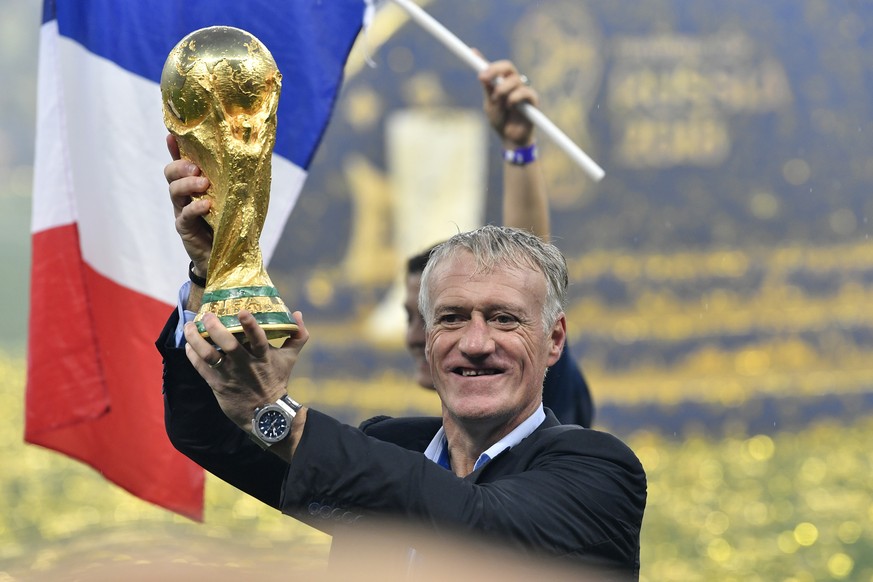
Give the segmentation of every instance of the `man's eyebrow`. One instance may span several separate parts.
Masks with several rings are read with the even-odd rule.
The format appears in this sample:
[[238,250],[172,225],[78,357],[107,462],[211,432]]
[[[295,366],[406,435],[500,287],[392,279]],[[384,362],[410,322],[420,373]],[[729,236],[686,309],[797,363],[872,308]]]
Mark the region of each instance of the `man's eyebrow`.
[[434,314],[440,313],[465,311],[469,309],[461,306],[451,304],[453,305],[437,305],[434,310]]
[[498,312],[525,313],[525,306],[521,304],[509,303],[494,303],[481,306],[477,306],[471,309],[469,306],[451,305],[437,305],[434,310],[434,313],[457,312],[464,312],[473,310],[477,311],[481,311],[487,314]]
[[516,313],[517,312],[523,312],[525,308],[522,304],[506,303],[500,303],[489,306],[488,310],[493,312],[494,311],[504,311]]

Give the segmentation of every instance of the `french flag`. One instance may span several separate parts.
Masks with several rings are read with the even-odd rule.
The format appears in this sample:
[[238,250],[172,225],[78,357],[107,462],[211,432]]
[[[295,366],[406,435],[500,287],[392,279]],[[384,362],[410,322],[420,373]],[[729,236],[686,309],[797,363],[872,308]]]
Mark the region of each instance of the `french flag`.
[[168,161],[159,82],[164,62],[172,47],[188,33],[207,26],[224,25],[241,28],[257,36],[273,54],[285,81],[279,107],[270,210],[260,239],[265,260],[269,261],[304,182],[309,165],[328,122],[341,83],[344,64],[364,18],[364,0],[46,0],[40,37],[39,90],[32,223],[32,261],[25,427],[25,441],[61,452],[88,464],[110,480],[140,498],[200,521],[203,513],[203,471],[173,448],[164,432],[160,358],[153,344],[186,277],[187,258],[176,233],[163,168]]

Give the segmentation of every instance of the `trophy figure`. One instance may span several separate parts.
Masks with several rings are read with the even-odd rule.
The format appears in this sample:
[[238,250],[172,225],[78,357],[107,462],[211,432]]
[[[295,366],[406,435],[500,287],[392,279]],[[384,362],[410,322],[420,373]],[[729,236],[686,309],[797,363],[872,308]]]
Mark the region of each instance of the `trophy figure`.
[[170,53],[163,68],[160,84],[165,125],[177,140],[182,156],[198,165],[212,185],[201,197],[210,199],[212,207],[206,218],[214,233],[202,306],[194,320],[201,335],[209,337],[201,319],[206,312],[213,312],[232,333],[241,334],[242,328],[237,317],[240,308],[250,311],[271,340],[290,335],[298,329],[295,320],[277,292],[265,269],[259,242],[268,207],[271,183],[271,159],[276,133],[276,114],[281,88],[281,75],[270,52],[259,40],[246,31],[226,26],[214,26],[195,31],[183,38]]

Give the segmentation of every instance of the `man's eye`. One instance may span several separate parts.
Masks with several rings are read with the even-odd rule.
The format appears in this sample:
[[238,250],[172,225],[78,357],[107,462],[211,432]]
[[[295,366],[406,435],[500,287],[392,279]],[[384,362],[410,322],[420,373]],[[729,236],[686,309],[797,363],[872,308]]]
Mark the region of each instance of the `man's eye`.
[[519,322],[514,316],[506,314],[501,314],[493,317],[492,320],[495,323],[501,326],[508,326],[515,325]]
[[463,319],[457,314],[443,314],[438,319],[439,323],[444,324],[454,324],[459,322]]

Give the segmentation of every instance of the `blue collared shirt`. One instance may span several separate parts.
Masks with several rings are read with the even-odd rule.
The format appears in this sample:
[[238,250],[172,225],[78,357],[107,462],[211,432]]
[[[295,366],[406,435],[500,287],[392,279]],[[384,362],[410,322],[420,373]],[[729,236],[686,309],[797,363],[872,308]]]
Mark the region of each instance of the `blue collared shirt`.
[[186,281],[179,290],[177,309],[179,314],[179,318],[175,332],[175,345],[180,348],[185,345],[184,330],[184,325],[194,319],[196,312],[185,310],[185,306],[190,295],[190,289],[192,284],[190,281]]
[[[479,456],[474,466],[474,471],[483,466],[498,455],[516,445],[531,434],[545,420],[546,416],[541,403],[538,408],[524,421]],[[444,428],[440,428],[424,452],[424,456],[447,469],[451,470],[447,441]]]

